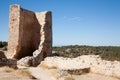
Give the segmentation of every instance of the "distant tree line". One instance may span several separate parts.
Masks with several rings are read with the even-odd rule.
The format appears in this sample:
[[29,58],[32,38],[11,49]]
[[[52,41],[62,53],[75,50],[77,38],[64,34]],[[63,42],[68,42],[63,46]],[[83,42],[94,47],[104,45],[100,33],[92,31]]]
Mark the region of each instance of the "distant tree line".
[[53,47],[53,52],[58,55],[61,56],[65,57],[69,57],[73,58],[81,55],[99,55],[104,59],[109,60],[113,60],[111,61],[115,60],[119,60],[120,62],[120,45],[119,47],[117,46],[83,46],[75,45],[71,45],[69,46],[65,46],[57,47]]
[[0,41],[0,48],[6,47],[8,44],[8,42],[4,41]]

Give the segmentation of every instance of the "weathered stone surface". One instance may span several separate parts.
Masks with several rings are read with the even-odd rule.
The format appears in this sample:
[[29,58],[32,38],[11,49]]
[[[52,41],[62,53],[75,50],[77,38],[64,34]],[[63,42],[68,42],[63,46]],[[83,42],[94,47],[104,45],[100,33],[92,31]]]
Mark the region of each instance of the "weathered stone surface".
[[33,61],[33,57],[28,56],[26,57],[25,57],[21,59],[17,62],[17,65],[25,66],[30,67],[28,66],[33,66],[33,62],[31,61]]
[[12,5],[10,9],[10,19],[9,34],[8,49],[8,57],[11,58],[19,59],[26,56],[32,56],[32,53],[38,48],[40,41],[40,25],[37,20],[35,15],[34,12],[26,10],[22,8],[18,5]]
[[51,16],[52,18],[51,13],[52,12],[43,12],[39,13],[35,13],[39,23],[40,23],[41,27],[40,34],[41,32],[41,41],[39,47],[39,51],[43,53],[43,58],[44,58],[48,55],[52,53],[52,21]]
[[[9,32],[8,47],[7,58],[15,59],[19,59],[23,58],[20,61],[24,62],[24,57],[29,56],[34,57],[33,63],[33,65],[35,60],[37,62],[34,64],[39,64],[41,60],[42,60],[47,56],[52,53],[52,18],[51,13],[50,11],[42,12],[35,12],[29,11],[20,7],[19,5],[11,5],[10,10],[10,17],[9,28]],[[26,65],[27,64],[29,63],[30,57],[25,60]]]
[[85,70],[85,72],[89,72],[89,71],[93,73],[96,73],[104,75],[116,77],[120,78],[120,61],[110,61],[102,60],[99,55],[83,55],[75,58],[71,58],[55,57],[49,57],[45,58],[45,60],[41,62],[40,66],[43,65],[41,66],[46,66],[50,68],[54,66],[55,67],[59,69],[66,70],[72,70],[70,71],[77,70]]

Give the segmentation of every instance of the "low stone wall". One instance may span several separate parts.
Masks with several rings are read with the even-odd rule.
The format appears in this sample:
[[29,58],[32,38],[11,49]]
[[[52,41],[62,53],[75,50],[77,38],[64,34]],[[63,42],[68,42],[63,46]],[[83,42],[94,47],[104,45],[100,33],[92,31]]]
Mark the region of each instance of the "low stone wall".
[[102,60],[99,55],[84,55],[80,56],[76,58],[71,58],[55,57],[49,57],[45,58],[45,60],[41,62],[41,65],[47,65],[49,67],[55,66],[60,69],[65,70],[74,70],[79,69],[90,68],[90,71],[94,73],[97,73],[109,76],[120,77],[120,62],[118,61],[110,61]]

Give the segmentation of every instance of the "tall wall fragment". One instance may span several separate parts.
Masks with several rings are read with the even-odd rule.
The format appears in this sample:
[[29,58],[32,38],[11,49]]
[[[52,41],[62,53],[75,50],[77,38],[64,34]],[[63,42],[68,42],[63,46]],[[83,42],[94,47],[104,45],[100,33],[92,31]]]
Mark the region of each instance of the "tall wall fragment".
[[[21,8],[19,5],[11,5],[10,9],[9,30],[8,46],[8,50],[7,57],[10,58],[15,59],[19,59],[23,58],[27,56],[32,56],[35,58],[35,57],[39,58],[41,58],[37,56],[42,56],[42,58],[46,57],[47,55],[52,53],[52,19],[51,12],[49,11],[37,13]],[[38,50],[39,52],[35,54],[34,50],[35,51]],[[33,56],[33,52],[34,52],[34,56]]]

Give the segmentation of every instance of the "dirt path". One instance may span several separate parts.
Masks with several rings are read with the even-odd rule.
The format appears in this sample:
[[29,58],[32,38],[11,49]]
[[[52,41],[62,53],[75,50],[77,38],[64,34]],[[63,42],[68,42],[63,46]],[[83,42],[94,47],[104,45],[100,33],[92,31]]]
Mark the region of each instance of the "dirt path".
[[56,70],[52,70],[44,69],[38,67],[36,68],[30,68],[29,70],[33,76],[37,78],[37,79],[44,80],[49,80],[47,79],[52,80],[56,80],[56,78],[55,74]]
[[[43,69],[38,67],[36,68],[30,68],[29,71],[30,71],[32,75],[41,80],[49,80],[47,79],[52,80],[65,80],[63,79],[57,79],[56,74],[57,76],[57,70],[51,69]],[[120,80],[120,79],[119,79],[112,77],[102,75],[90,73],[83,75],[72,75],[72,77],[76,80]]]
[[[58,71],[60,70],[54,69],[46,69],[38,67],[31,67],[29,68],[30,74],[31,74],[36,78],[38,79],[36,80],[64,80],[64,78],[62,78],[58,77]],[[26,78],[24,74],[24,76],[20,76],[20,73],[16,74],[14,74],[15,70],[11,70],[10,68],[10,70],[5,68],[0,68],[0,80],[33,80],[27,77],[26,75]],[[115,77],[110,77],[102,75],[90,73],[83,75],[74,75],[70,76],[72,77],[76,80],[120,80],[120,79],[114,78]],[[3,70],[4,69],[6,70]]]
[[75,76],[77,75],[73,76],[75,79],[76,80],[120,80],[120,79],[119,79],[112,77],[102,75],[90,73],[88,74],[83,75],[79,76]]
[[[22,70],[17,70],[7,67],[0,67],[0,80],[34,80],[30,77],[32,77],[32,75],[30,75],[28,71],[24,70],[26,71]],[[28,74],[29,74],[29,75],[28,76]]]

